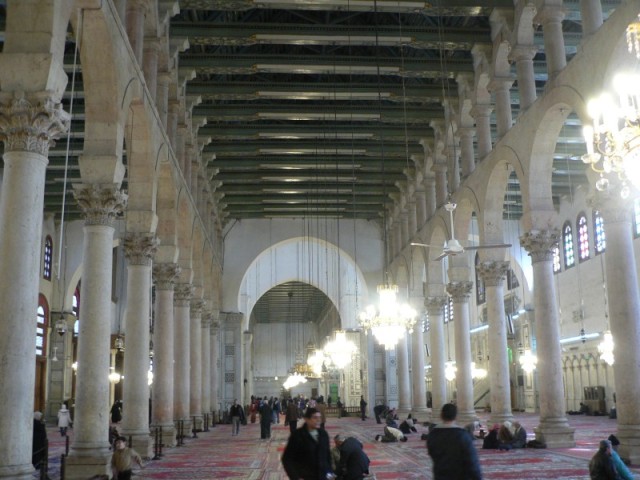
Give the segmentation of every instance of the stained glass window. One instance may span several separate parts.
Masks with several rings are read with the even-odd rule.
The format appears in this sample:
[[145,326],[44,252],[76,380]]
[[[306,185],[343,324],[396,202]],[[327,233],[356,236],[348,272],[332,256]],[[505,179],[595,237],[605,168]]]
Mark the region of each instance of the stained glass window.
[[43,257],[43,278],[47,280],[51,280],[52,263],[53,247],[53,242],[51,237],[47,235],[45,241]]
[[595,210],[593,212],[594,236],[594,243],[595,253],[599,254],[605,251],[606,247],[606,238],[603,219],[599,211]]
[[575,261],[573,241],[573,236],[571,224],[568,221],[563,228],[563,237],[564,260],[565,268],[569,268],[575,265]]
[[40,294],[39,300],[39,304],[37,308],[37,315],[36,346],[36,356],[44,356],[46,353],[46,334],[47,330],[48,308],[47,300]]
[[554,248],[553,253],[553,272],[556,273],[560,271],[561,269],[560,253],[560,249],[558,245],[557,244]]
[[578,216],[577,223],[578,238],[579,252],[579,258],[580,262],[587,260],[590,256],[589,247],[589,239],[588,224],[586,216],[583,212]]

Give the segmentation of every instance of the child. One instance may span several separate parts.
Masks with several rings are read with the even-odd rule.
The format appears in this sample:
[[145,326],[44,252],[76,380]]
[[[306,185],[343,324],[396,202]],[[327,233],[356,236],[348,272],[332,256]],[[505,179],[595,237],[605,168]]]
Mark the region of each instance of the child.
[[115,450],[112,457],[111,463],[114,480],[130,480],[132,476],[132,461],[134,461],[142,468],[144,468],[139,454],[134,450],[126,446],[126,438],[120,435],[115,442]]

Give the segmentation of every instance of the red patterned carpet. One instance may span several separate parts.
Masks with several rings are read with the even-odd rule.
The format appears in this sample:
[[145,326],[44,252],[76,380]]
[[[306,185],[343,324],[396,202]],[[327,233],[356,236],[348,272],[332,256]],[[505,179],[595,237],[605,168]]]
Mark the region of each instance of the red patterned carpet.
[[[247,480],[278,480],[286,478],[280,463],[280,458],[288,437],[289,430],[281,424],[273,426],[271,440],[261,440],[258,423],[241,427],[240,436],[231,437],[231,425],[219,425],[208,432],[198,434],[198,439],[187,439],[184,446],[167,450],[162,460],[148,461],[145,470],[135,471],[135,479],[182,480],[238,479]],[[511,451],[478,450],[484,479],[490,480],[539,480],[544,479],[567,480],[588,479],[588,461],[595,452],[597,442],[615,431],[616,421],[603,417],[570,416],[569,421],[576,429],[576,447],[569,449],[526,449]],[[340,419],[330,418],[326,424],[330,438],[339,433],[358,437],[365,445],[365,450],[371,460],[371,470],[378,480],[389,479],[431,479],[431,464],[426,451],[425,442],[420,440],[420,432],[412,435],[407,443],[387,444],[374,442],[374,436],[382,431],[382,425],[377,425],[372,418],[364,422],[357,418],[350,417]],[[59,480],[59,455],[64,447],[61,439],[54,430],[49,430],[51,445],[51,466],[49,475],[54,480]],[[530,434],[538,421],[538,416],[518,413],[518,418]]]

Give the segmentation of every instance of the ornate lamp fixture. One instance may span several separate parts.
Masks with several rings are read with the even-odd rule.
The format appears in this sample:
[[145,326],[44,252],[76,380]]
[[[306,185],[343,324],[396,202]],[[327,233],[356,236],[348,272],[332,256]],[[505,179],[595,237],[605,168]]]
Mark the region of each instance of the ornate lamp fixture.
[[630,53],[635,53],[636,57],[640,60],[640,13],[637,21],[633,22],[627,27],[626,34],[628,48]]
[[63,314],[61,313],[60,317],[56,320],[55,325],[55,329],[58,334],[58,335],[62,336],[66,333],[67,329],[67,324]]
[[455,367],[455,362],[454,362],[450,360],[445,363],[445,377],[448,381],[452,381],[455,379],[456,375],[457,367]]
[[300,384],[306,383],[307,381],[306,377],[303,375],[301,375],[297,372],[295,372],[289,375],[289,376],[283,384],[283,387],[287,390],[291,389]]
[[352,356],[356,353],[357,349],[356,345],[346,337],[346,332],[342,330],[335,331],[334,339],[328,342],[324,349],[324,355],[330,359],[330,363],[337,369],[343,369],[351,362]]
[[398,290],[398,286],[386,283],[378,286],[378,292],[380,297],[378,306],[371,305],[367,307],[365,311],[360,313],[359,318],[360,324],[367,333],[370,329],[378,342],[384,346],[386,350],[390,350],[394,348],[407,331],[413,334],[413,328],[416,323],[417,312],[407,304],[398,304],[396,297]]
[[475,362],[471,362],[471,364],[472,378],[477,379],[483,379],[487,377],[488,373],[486,369],[482,368],[476,368],[476,364]]
[[623,198],[627,198],[629,194],[628,181],[632,183],[636,188],[640,188],[640,75],[618,74],[614,79],[614,88],[619,97],[619,105],[610,94],[605,92],[588,103],[588,111],[593,120],[593,125],[585,125],[582,130],[586,142],[587,152],[582,158],[583,162],[590,165],[592,169],[601,175],[595,185],[598,191],[607,192],[610,187],[609,175],[616,174],[621,184],[620,194]]
[[115,339],[114,342],[114,348],[119,352],[124,352],[125,348],[124,337],[122,334],[118,334]]
[[604,361],[609,365],[613,365],[615,360],[613,350],[614,352],[614,344],[612,335],[610,331],[605,331],[603,340],[597,347],[600,354],[600,359]]
[[322,349],[315,349],[309,356],[307,360],[307,365],[312,369],[313,373],[316,378],[320,378],[322,375],[322,368],[324,364],[327,359]]
[[108,376],[110,383],[115,384],[119,383],[122,377],[118,372],[116,372],[114,367],[110,367],[111,371]]
[[521,367],[524,371],[528,373],[532,373],[536,369],[537,361],[538,361],[537,356],[532,353],[530,349],[526,349],[523,354],[520,355],[519,360]]

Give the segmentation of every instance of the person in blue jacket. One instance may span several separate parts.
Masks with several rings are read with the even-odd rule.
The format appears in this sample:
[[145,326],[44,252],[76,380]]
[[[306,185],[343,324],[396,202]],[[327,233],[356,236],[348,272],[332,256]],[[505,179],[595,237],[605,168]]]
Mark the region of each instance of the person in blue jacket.
[[428,453],[433,462],[433,480],[481,480],[482,476],[476,450],[473,444],[473,439],[466,430],[455,423],[458,408],[453,404],[446,404],[442,407],[441,416],[442,423],[438,424],[427,436],[427,443]]

